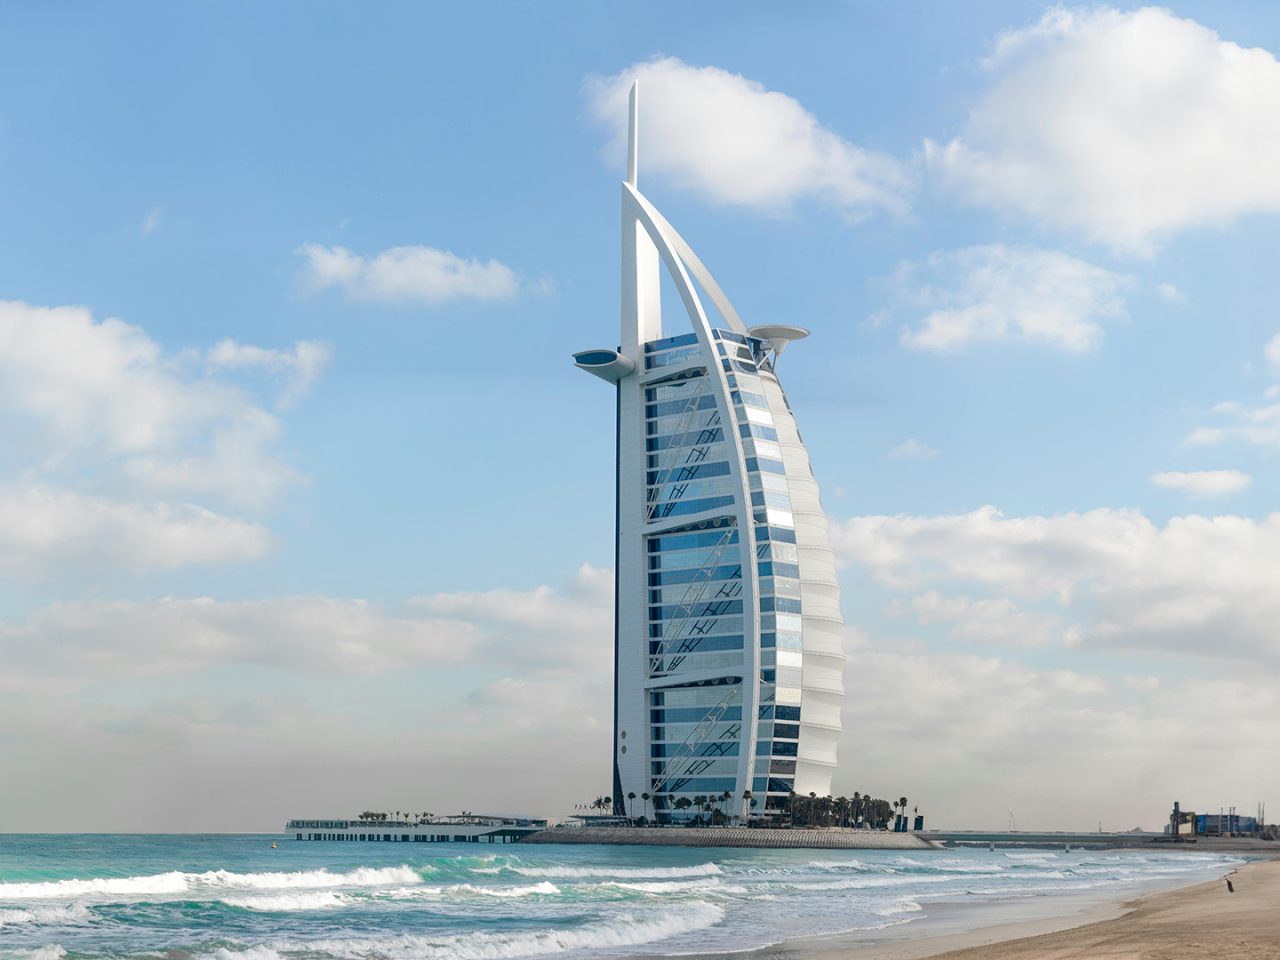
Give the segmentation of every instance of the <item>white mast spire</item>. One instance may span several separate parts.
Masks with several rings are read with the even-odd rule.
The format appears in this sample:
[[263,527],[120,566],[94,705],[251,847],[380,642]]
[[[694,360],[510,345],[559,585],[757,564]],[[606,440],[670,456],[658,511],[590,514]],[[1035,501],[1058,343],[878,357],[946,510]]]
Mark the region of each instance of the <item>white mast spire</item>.
[[628,170],[627,181],[633,188],[637,186],[638,162],[638,80],[633,82],[629,97],[629,129],[628,152]]

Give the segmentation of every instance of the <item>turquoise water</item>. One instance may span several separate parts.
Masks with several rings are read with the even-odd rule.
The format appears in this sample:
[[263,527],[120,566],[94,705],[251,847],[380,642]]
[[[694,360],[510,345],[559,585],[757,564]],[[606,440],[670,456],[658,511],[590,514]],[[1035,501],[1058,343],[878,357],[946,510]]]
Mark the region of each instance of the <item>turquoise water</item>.
[[0,836],[0,959],[123,958],[238,960],[417,960],[557,956],[566,958],[739,950],[812,934],[876,930],[912,922],[938,900],[984,901],[1014,897],[1093,891],[1135,892],[1156,883],[1191,882],[1216,876],[1239,859],[1223,855],[954,850],[912,852],[650,848],[632,847],[300,842],[245,836]]

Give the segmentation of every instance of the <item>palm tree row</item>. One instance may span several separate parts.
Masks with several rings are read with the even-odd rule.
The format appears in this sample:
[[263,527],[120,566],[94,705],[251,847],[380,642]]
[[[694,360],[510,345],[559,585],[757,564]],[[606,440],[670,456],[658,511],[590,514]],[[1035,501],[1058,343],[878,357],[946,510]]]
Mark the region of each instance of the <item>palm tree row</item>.
[[[819,796],[812,792],[805,796],[792,792],[788,797],[786,810],[769,811],[767,818],[788,820],[791,826],[863,828],[868,829],[890,829],[907,817],[908,799],[904,796],[892,802],[855,791],[852,797]],[[696,808],[699,814],[692,819],[682,818],[687,825],[714,825],[752,819],[758,803],[749,789],[742,792],[740,806],[731,810],[732,792],[726,790],[721,793],[668,798],[668,811],[681,813]],[[648,792],[638,795],[630,791],[625,797],[602,794],[589,803],[576,805],[577,810],[592,810],[601,815],[617,811],[642,823],[650,823],[649,812],[653,798]],[[642,801],[641,816],[635,819],[635,802],[638,798]]]
[[896,816],[905,816],[908,800],[904,797],[892,802],[855,792],[852,798],[846,797],[819,796],[812,792],[807,797],[792,792],[789,796],[788,810],[791,826],[818,826],[861,827],[871,829],[888,829],[892,820],[896,824]]

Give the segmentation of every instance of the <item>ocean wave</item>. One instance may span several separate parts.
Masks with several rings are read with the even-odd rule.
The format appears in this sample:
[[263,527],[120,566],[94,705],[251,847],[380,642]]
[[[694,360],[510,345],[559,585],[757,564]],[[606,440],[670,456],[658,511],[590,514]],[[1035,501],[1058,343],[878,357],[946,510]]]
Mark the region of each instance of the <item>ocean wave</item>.
[[445,892],[454,894],[461,893],[503,898],[518,898],[533,895],[556,895],[560,893],[560,889],[547,880],[537,884],[505,887],[496,887],[478,886],[470,884],[459,884],[448,887]]
[[360,868],[344,873],[332,873],[325,869],[284,873],[261,873],[239,874],[223,870],[192,873],[173,871],[161,874],[127,877],[75,879],[24,883],[0,883],[0,899],[24,900],[33,899],[68,899],[81,897],[155,895],[188,893],[203,888],[227,889],[319,889],[349,886],[372,886],[421,882],[421,875],[410,866]]
[[910,876],[872,875],[862,877],[834,880],[805,881],[796,879],[784,881],[778,884],[801,892],[852,890],[891,887],[908,886],[919,884],[952,883],[957,879],[952,876],[942,876],[916,875]]
[[438,936],[406,935],[375,939],[318,940],[294,943],[282,942],[236,950],[223,947],[205,955],[206,960],[282,960],[283,955],[305,950],[309,955],[324,954],[344,960],[502,960],[506,958],[551,955],[573,950],[612,949],[638,946],[711,928],[723,919],[725,913],[719,906],[699,901],[682,905],[679,911],[640,917],[624,914],[610,920],[589,923],[573,928],[503,933],[479,932]]
[[1005,852],[1004,856],[1009,859],[1026,861],[1050,859],[1058,859],[1058,854],[1050,851],[1044,851],[1042,852]]
[[817,860],[808,862],[804,866],[815,869],[825,870],[846,869],[866,869],[865,865],[859,859],[852,859],[848,860]]
[[743,886],[724,883],[716,876],[695,879],[662,881],[609,881],[600,885],[604,887],[658,895],[682,893],[715,894],[745,894],[749,891]]
[[3,955],[6,960],[61,960],[66,957],[66,950],[59,944],[49,944],[34,948],[22,948],[7,950]]
[[166,894],[187,892],[189,876],[176,870],[162,874],[117,878],[70,879],[54,881],[0,883],[0,899],[18,900],[71,898],[89,895],[107,895]]
[[78,904],[63,906],[36,907],[28,909],[0,909],[0,927],[31,924],[38,925],[74,923],[90,919],[90,915],[87,907]]
[[196,886],[266,889],[322,889],[349,886],[362,887],[421,882],[421,877],[417,870],[406,865],[378,868],[362,867],[343,873],[333,873],[325,869],[309,871],[239,874],[223,870],[188,875]]
[[720,875],[723,871],[714,862],[685,867],[655,867],[647,868],[601,867],[530,867],[518,866],[508,867],[511,871],[525,876],[568,879],[577,878],[681,878]]
[[350,904],[351,899],[333,891],[324,891],[306,891],[295,893],[268,894],[238,897],[223,897],[220,901],[230,906],[261,912],[285,912],[326,909]]

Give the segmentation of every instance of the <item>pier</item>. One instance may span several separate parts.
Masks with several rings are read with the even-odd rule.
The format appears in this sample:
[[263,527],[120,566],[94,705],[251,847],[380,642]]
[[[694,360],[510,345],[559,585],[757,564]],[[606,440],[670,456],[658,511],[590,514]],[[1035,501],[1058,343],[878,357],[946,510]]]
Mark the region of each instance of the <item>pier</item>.
[[545,829],[547,820],[501,817],[467,816],[425,821],[392,820],[384,821],[320,819],[290,819],[286,825],[285,833],[300,841],[361,842],[511,843]]

